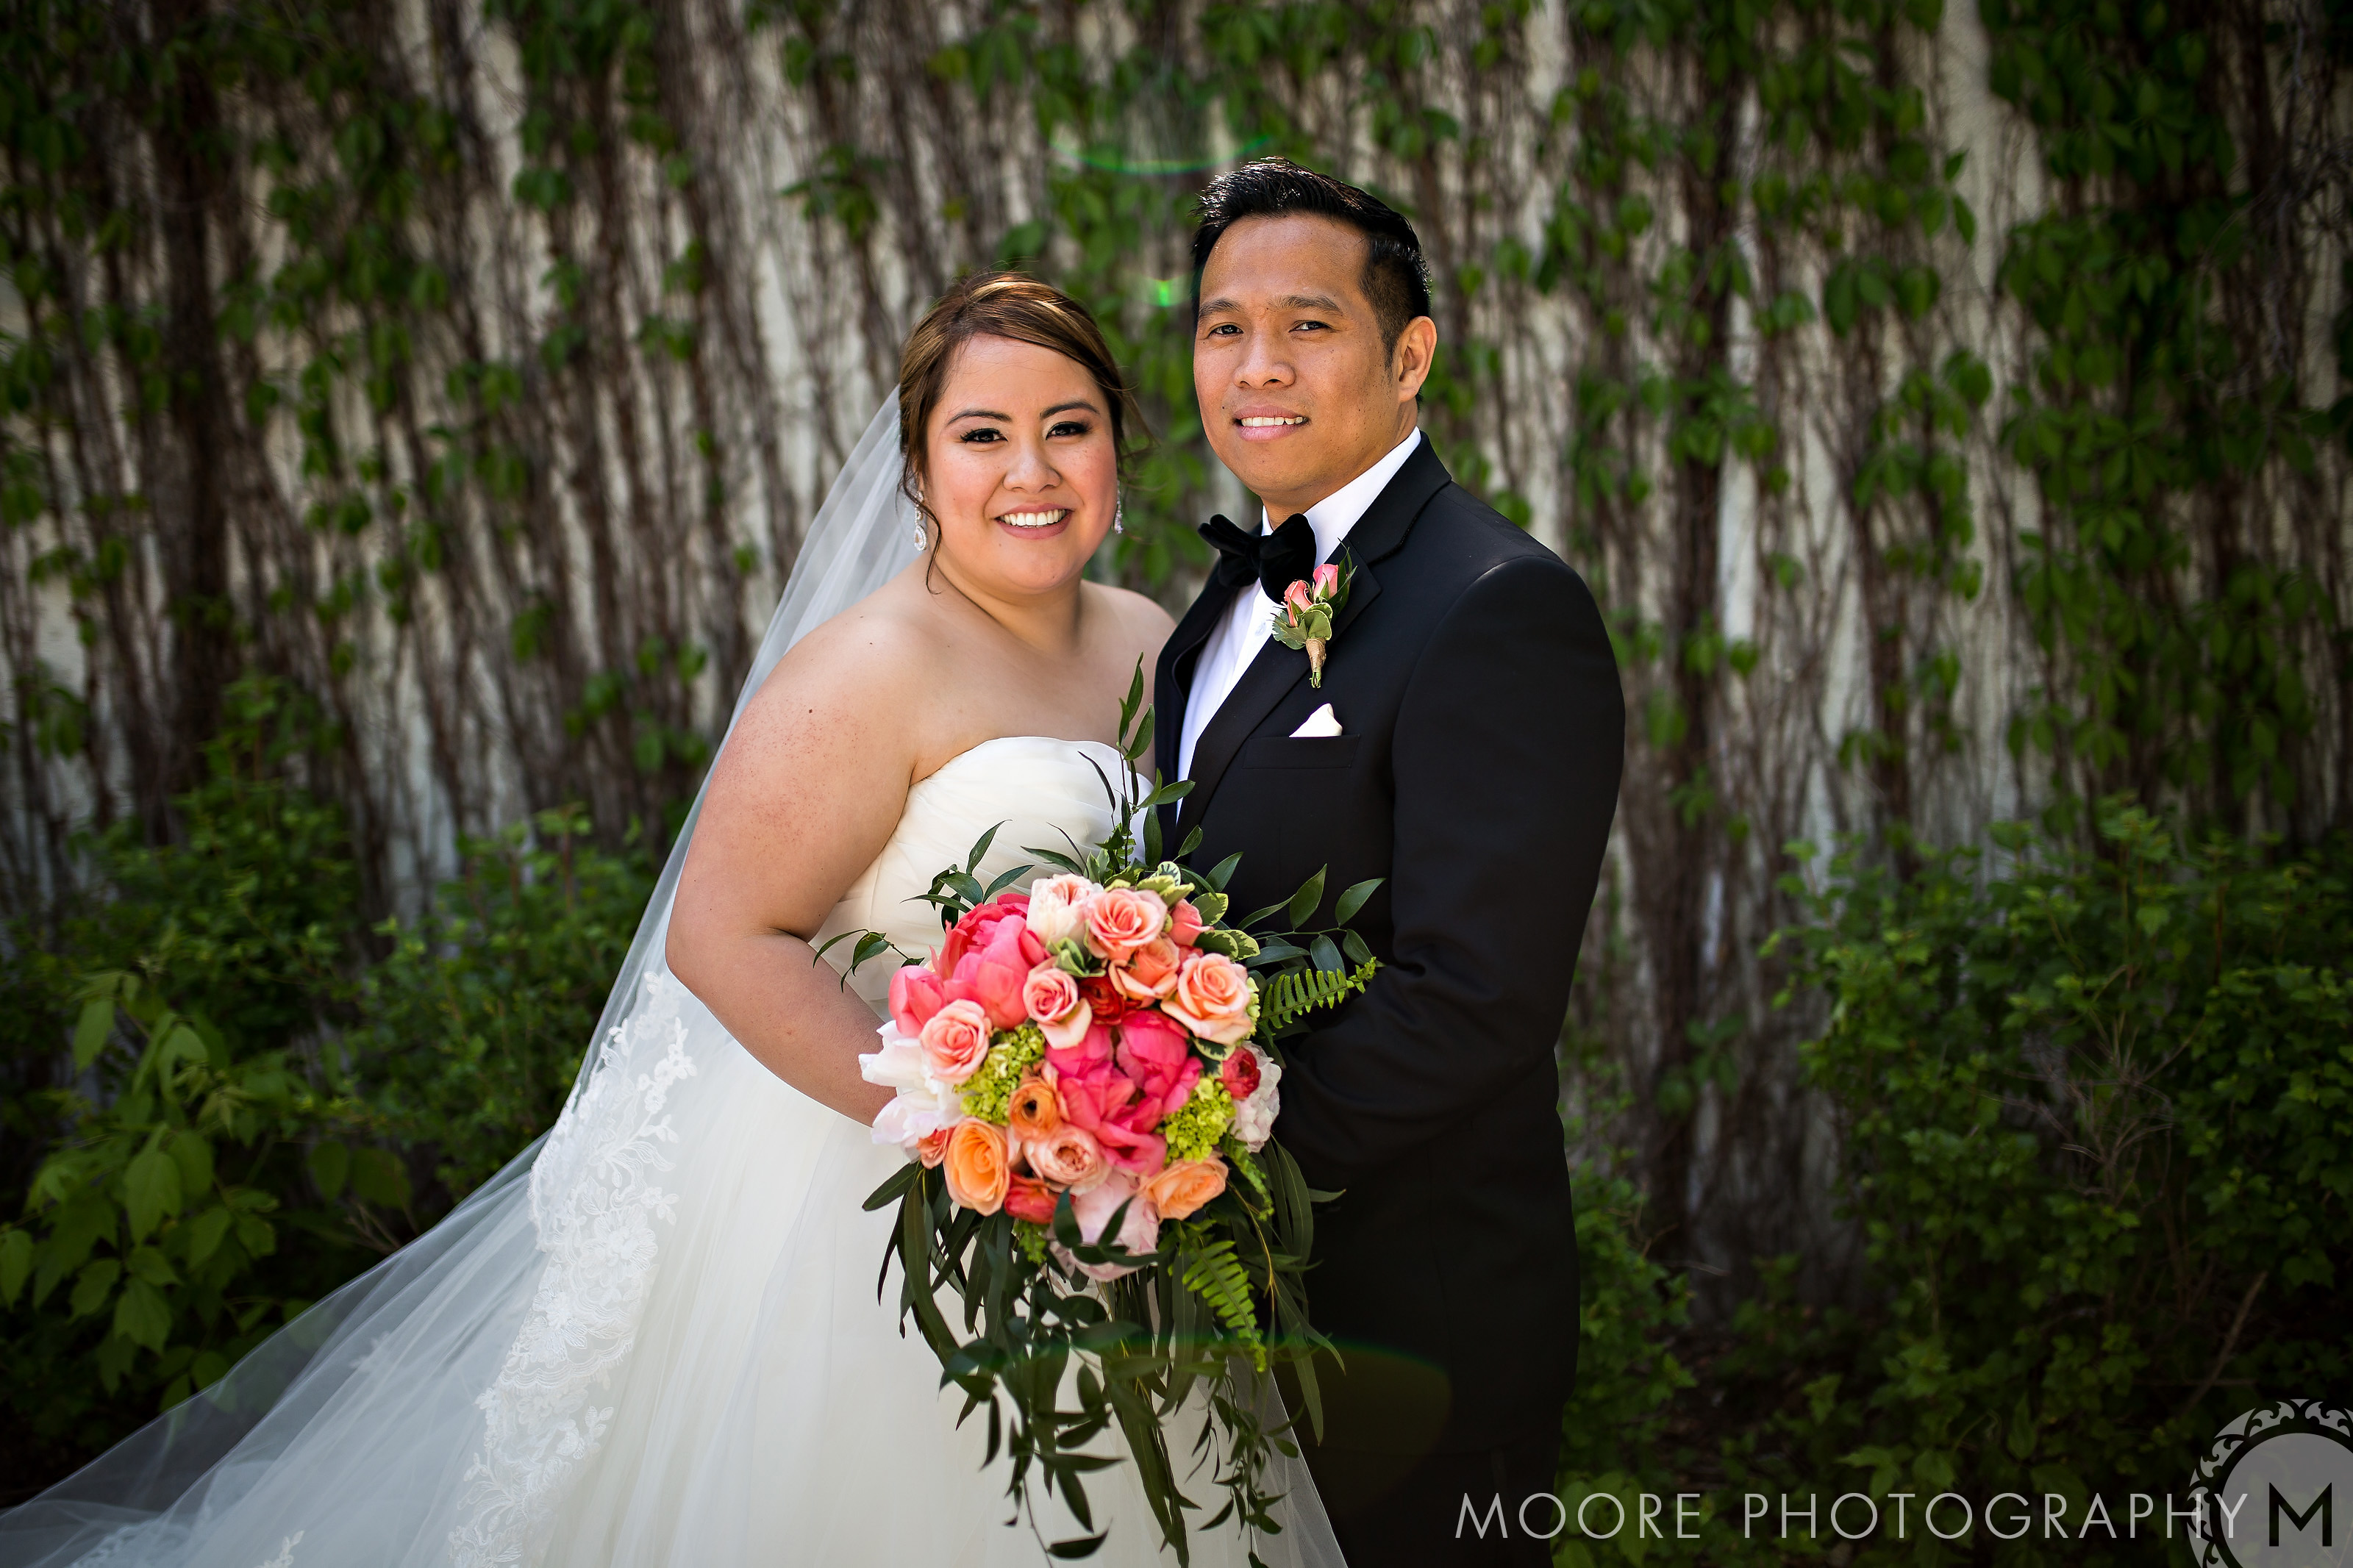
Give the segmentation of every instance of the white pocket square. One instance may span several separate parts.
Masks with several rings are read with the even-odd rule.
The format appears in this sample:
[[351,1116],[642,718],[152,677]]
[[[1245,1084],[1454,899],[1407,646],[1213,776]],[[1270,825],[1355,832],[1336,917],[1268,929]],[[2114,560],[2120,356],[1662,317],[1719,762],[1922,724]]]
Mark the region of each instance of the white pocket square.
[[1333,710],[1331,704],[1327,702],[1317,709],[1292,732],[1292,738],[1335,737],[1343,733],[1342,728]]

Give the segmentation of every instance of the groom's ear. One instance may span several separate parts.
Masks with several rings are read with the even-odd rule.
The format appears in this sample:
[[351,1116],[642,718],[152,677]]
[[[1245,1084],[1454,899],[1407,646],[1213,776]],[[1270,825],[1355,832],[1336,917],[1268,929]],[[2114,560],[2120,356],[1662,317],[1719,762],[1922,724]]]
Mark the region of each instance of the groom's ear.
[[1414,318],[1400,329],[1389,354],[1389,368],[1393,380],[1398,384],[1401,401],[1408,396],[1418,399],[1432,368],[1437,343],[1437,328],[1433,320],[1426,315]]

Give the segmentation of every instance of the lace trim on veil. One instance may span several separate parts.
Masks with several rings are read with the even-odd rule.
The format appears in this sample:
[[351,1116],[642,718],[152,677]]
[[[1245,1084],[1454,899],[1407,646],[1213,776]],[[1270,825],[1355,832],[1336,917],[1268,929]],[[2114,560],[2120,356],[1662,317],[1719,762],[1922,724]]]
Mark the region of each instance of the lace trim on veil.
[[678,1142],[665,1109],[671,1086],[696,1074],[681,1011],[684,988],[659,967],[643,976],[641,1002],[610,1029],[603,1060],[555,1126],[531,1173],[530,1199],[540,1247],[547,1259],[526,1316],[496,1380],[475,1402],[484,1414],[484,1440],[470,1467],[448,1547],[458,1568],[505,1568],[534,1558],[556,1510],[601,1444],[614,1410],[591,1400],[629,1356],[657,1267],[656,1221],[671,1222],[677,1199],[654,1180],[674,1163],[659,1146]]

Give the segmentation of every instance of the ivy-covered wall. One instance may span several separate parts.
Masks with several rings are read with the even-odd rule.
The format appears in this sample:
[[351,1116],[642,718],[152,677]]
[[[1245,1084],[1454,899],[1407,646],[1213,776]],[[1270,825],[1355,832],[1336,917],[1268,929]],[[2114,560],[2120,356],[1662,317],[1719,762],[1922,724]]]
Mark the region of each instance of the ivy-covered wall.
[[0,870],[12,910],[39,919],[77,879],[76,831],[120,823],[164,842],[241,671],[290,679],[334,721],[314,785],[344,807],[369,907],[412,907],[457,840],[575,801],[617,842],[633,818],[659,830],[691,791],[805,521],[886,384],[900,334],[959,268],[1023,261],[1099,309],[1166,443],[1106,572],[1181,601],[1201,560],[1188,525],[1237,499],[1211,465],[1189,403],[1186,204],[1209,169],[1280,151],[1372,185],[1415,216],[1436,272],[1443,361],[1425,416],[1449,465],[1587,572],[1617,626],[1634,730],[1612,858],[1571,1026],[1580,1085],[1647,1192],[1662,1256],[1722,1263],[1826,1245],[1799,1194],[1829,1160],[1758,947],[1791,916],[1788,841],[1860,832],[1897,862],[2021,814],[2089,826],[2088,802],[2116,793],[2239,833],[2316,838],[2353,814],[2348,423],[2353,392],[2353,15],[2341,0],[1372,0],[1357,5],[872,0],[9,1],[0,93],[0,653],[10,677]]

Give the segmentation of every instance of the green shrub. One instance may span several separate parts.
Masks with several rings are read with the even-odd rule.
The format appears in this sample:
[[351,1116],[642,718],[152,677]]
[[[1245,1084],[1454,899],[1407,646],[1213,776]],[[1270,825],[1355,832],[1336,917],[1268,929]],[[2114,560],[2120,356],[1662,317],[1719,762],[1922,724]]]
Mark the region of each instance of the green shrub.
[[618,856],[594,847],[586,816],[569,810],[540,813],[533,840],[518,826],[498,839],[464,842],[462,876],[440,889],[431,913],[413,923],[386,922],[391,953],[362,977],[355,994],[361,1021],[342,1042],[349,1080],[454,1201],[489,1176],[555,1121],[567,1095],[651,889],[654,868],[638,847]]
[[[125,826],[84,841],[93,893],[56,922],[57,941],[11,953],[6,991],[26,1090],[9,1108],[10,1127],[28,1153],[20,1223],[0,1228],[0,1299],[12,1376],[5,1394],[16,1421],[58,1462],[91,1451],[216,1377],[269,1331],[409,1233],[405,1172],[365,1108],[317,1089],[306,1058],[353,952],[357,892],[342,818],[289,778],[317,726],[282,686],[249,679],[230,689],[224,731],[208,748],[206,780],[174,803],[179,840],[147,847]],[[311,1173],[338,1159],[359,1177],[346,1188],[323,1191]]]
[[[2353,1149],[2340,1134],[2353,1113],[2353,921],[2343,845],[2293,859],[2221,839],[2188,849],[2161,821],[2115,805],[2100,812],[2096,850],[2086,851],[2011,826],[1996,835],[2004,859],[1989,876],[1975,851],[1936,857],[1908,879],[1842,856],[1820,891],[1804,889],[1813,918],[1778,941],[1833,1004],[1827,1030],[1803,1050],[1810,1079],[1834,1100],[1844,1135],[1848,1205],[1862,1231],[1883,1309],[1809,1422],[1811,1454],[1841,1449],[1834,1489],[2059,1493],[2079,1521],[2092,1493],[2184,1491],[2190,1462],[2229,1416],[2268,1398],[2341,1391],[2353,1366],[2337,1293],[2353,1276]],[[2094,1542],[2029,1539],[2003,1549],[2005,1563],[2126,1561]],[[1965,1557],[1914,1540],[1899,1554],[1925,1562]],[[1893,1542],[1856,1560],[1895,1560]]]

